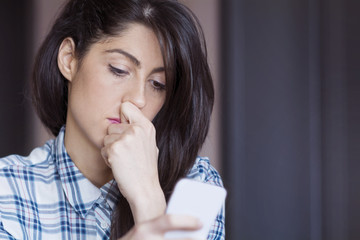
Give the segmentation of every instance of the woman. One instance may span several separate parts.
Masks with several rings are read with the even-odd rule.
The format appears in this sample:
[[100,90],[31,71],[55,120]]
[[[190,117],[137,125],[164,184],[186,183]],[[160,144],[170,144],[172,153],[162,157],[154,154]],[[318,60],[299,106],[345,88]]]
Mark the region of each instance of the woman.
[[[183,177],[193,178],[221,186],[221,179],[207,159],[196,156],[206,137],[213,103],[213,85],[206,58],[206,50],[200,26],[191,11],[175,0],[70,0],[66,4],[40,49],[36,60],[32,83],[34,105],[43,123],[57,138],[47,142],[43,147],[35,149],[28,157],[13,155],[0,160],[0,180],[3,184],[0,195],[0,239],[7,239],[149,239],[163,239],[164,233],[170,230],[197,230],[202,224],[190,216],[165,216],[166,202],[170,196],[176,182]],[[224,239],[224,215],[220,212],[207,239]]]

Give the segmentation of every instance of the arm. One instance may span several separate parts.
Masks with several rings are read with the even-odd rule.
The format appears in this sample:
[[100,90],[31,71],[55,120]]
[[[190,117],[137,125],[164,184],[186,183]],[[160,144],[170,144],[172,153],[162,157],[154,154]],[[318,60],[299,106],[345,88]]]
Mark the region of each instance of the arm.
[[115,179],[122,194],[128,202],[134,217],[135,224],[148,221],[165,214],[166,204],[164,194],[161,188],[158,176],[158,150],[156,144],[156,134],[155,129],[150,120],[146,118],[136,106],[128,102],[126,102],[121,105],[120,113],[121,119],[121,124],[111,124],[108,129],[108,134],[104,139],[104,146],[102,150],[102,155],[108,165],[112,170]]

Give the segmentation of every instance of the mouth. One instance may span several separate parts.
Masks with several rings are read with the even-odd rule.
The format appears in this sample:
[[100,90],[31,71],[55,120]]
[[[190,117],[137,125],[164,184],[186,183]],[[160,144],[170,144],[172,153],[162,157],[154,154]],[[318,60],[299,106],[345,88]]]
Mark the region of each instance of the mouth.
[[108,118],[109,122],[113,124],[120,124],[121,122],[122,121],[118,118]]

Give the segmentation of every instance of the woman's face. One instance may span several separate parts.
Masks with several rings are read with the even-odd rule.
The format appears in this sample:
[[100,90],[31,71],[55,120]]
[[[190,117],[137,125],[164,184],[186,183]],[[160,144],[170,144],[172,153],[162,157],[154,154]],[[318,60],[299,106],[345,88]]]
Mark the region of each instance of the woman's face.
[[140,109],[142,113],[147,119],[152,120],[160,110],[164,103],[166,94],[165,87],[166,83],[163,60],[158,40],[152,30],[140,24],[131,24],[127,29],[118,36],[109,38],[105,40],[92,45],[80,63],[76,63],[75,71],[68,77],[69,83],[69,91],[67,125],[67,131],[69,130],[76,134],[78,139],[84,140],[96,147],[100,149],[103,144],[103,139],[107,132],[107,128],[111,123],[118,122],[120,118],[120,105],[125,102],[130,102]]

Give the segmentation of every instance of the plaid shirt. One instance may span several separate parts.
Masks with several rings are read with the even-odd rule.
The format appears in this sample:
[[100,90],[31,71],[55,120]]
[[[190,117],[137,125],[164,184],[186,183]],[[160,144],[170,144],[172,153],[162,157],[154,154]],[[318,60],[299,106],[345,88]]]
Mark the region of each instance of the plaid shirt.
[[[56,139],[48,141],[43,147],[34,149],[28,157],[13,155],[0,159],[0,239],[63,239],[109,239],[110,234],[111,214],[115,206],[118,197],[120,193],[114,179],[99,189],[86,179],[69,157],[64,146],[64,127]],[[212,168],[207,158],[197,158],[194,166],[187,177],[222,186],[222,182],[216,170]],[[224,239],[224,212],[222,208],[209,234],[208,239]]]

